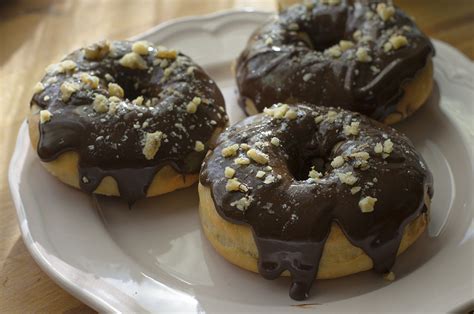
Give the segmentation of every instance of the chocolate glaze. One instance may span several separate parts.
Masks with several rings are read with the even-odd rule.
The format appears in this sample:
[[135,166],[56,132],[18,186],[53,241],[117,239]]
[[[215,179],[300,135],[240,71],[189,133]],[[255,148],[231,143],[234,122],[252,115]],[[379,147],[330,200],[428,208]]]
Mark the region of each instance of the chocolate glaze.
[[[110,52],[99,61],[85,59],[83,48],[66,56],[64,60],[73,60],[76,64],[76,70],[63,73],[57,70],[58,65],[51,67],[48,73],[42,80],[44,90],[34,95],[31,104],[50,111],[53,115],[50,121],[39,125],[40,138],[37,149],[39,157],[46,162],[54,160],[66,151],[73,151],[79,153],[80,188],[92,194],[105,176],[112,176],[117,182],[121,197],[131,203],[146,196],[147,190],[156,173],[167,164],[183,174],[197,174],[210,142],[211,136],[218,128],[224,128],[227,123],[223,97],[217,86],[202,69],[188,57],[179,53],[175,59],[155,58],[156,48],[150,46],[148,55],[142,56],[147,64],[147,70],[133,69],[119,65],[119,60],[131,50],[132,41],[115,41],[110,44]],[[107,85],[111,80],[120,85],[125,92],[125,97],[118,104],[115,112],[110,111],[103,113],[96,112],[92,105],[95,95],[99,94],[109,97]],[[159,150],[152,160],[147,160],[142,152],[146,133],[152,133],[156,131],[162,131],[166,136],[162,141]],[[72,94],[69,100],[63,102],[60,87],[66,81],[80,83],[81,89]],[[80,76],[83,72],[99,77],[99,86],[94,89],[81,83]],[[195,97],[200,97],[202,102],[195,113],[187,113],[186,106]],[[196,141],[201,141],[207,148],[199,152],[194,150]],[[136,105],[131,101],[140,95],[144,97],[143,105]],[[165,69],[170,69],[172,74],[165,78]],[[156,97],[153,104],[144,105]]]
[[[210,188],[217,212],[223,218],[233,223],[251,226],[259,255],[258,264],[259,272],[267,279],[277,278],[285,269],[290,272],[292,280],[290,295],[295,300],[305,299],[316,276],[321,255],[332,224],[337,223],[351,243],[360,248],[372,259],[375,271],[383,273],[389,271],[393,265],[405,226],[425,211],[424,194],[432,195],[432,176],[421,156],[415,150],[408,138],[394,130],[360,114],[338,109],[308,105],[297,105],[297,119],[278,119],[265,114],[260,114],[246,118],[220,135],[214,152],[207,157],[201,170],[200,182]],[[221,156],[222,149],[236,143],[246,143],[253,148],[257,147],[270,158],[267,166],[252,161],[249,165],[236,165],[233,158],[246,156],[244,149],[240,148],[236,156],[230,158]],[[248,192],[226,191],[225,167],[233,167],[236,171],[234,177],[249,188]],[[377,198],[374,210],[366,213],[362,212],[358,202],[367,196]],[[375,143],[383,143],[389,139],[393,144],[393,151],[384,155],[374,151]],[[360,122],[358,135],[346,135],[343,128],[353,122]],[[342,183],[339,174],[350,172],[358,178],[355,184]],[[249,196],[252,200],[246,209],[238,209],[233,202]],[[361,165],[361,159],[347,156],[359,152],[367,152],[370,156],[366,165]],[[331,167],[331,161],[337,156],[345,157],[345,164],[338,168]],[[308,171],[313,167],[323,175],[319,180],[308,179]],[[333,123],[326,114],[333,110],[338,114]],[[272,137],[276,137],[281,141],[279,147],[269,143]],[[258,171],[266,171],[266,177],[260,179],[255,176]],[[269,174],[275,178],[274,182],[264,183]],[[357,186],[362,190],[353,194],[350,189]],[[317,116],[324,118],[320,123],[314,122]]]
[[[418,71],[424,68],[428,59],[434,54],[434,49],[430,41],[417,27],[413,20],[397,8],[391,20],[383,21],[376,12],[376,6],[380,1],[343,1],[339,5],[334,6],[315,3],[312,9],[302,5],[295,5],[284,11],[257,30],[252,36],[237,62],[236,79],[241,98],[239,103],[244,107],[246,99],[253,100],[258,111],[279,102],[290,103],[307,102],[320,106],[337,106],[362,113],[381,121],[391,113],[396,111],[397,104],[403,95],[402,84],[415,77]],[[341,40],[354,41],[354,47],[343,52],[339,58],[332,58],[323,51]],[[407,46],[388,52],[384,52],[384,45],[394,33],[404,35],[408,40]],[[356,56],[356,50],[360,47],[367,47],[372,62],[358,62]],[[355,41],[352,36],[358,29],[367,40]]]

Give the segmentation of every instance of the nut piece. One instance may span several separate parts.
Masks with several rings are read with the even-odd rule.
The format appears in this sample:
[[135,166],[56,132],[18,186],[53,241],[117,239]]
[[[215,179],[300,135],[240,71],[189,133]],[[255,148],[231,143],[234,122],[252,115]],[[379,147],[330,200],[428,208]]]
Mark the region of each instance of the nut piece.
[[40,82],[39,82],[34,86],[33,90],[34,94],[37,94],[43,91],[44,89],[44,85]]
[[368,53],[368,49],[364,47],[359,47],[356,52],[356,56],[358,61],[361,62],[366,63],[372,61],[372,59],[371,57]]
[[383,151],[383,145],[381,143],[377,143],[374,148],[374,152],[377,154],[381,154]]
[[80,85],[74,82],[65,82],[61,85],[60,90],[62,95],[61,97],[62,101],[66,102],[70,99],[71,95],[80,89]]
[[355,184],[358,180],[358,178],[353,175],[352,172],[347,172],[345,173],[337,173],[337,175],[342,183],[349,185],[351,185]]
[[342,39],[339,43],[340,50],[343,52],[353,47],[354,47],[354,43],[351,41],[343,40]]
[[263,179],[261,178],[265,177],[266,173],[263,171],[259,170],[256,174],[256,177],[260,179]]
[[266,154],[258,150],[254,149],[251,149],[247,151],[247,156],[256,162],[260,164],[267,164],[269,160],[269,156]]
[[99,83],[99,78],[95,76],[91,75],[87,73],[82,73],[80,77],[81,81],[85,84],[90,86],[92,89],[96,89],[98,87]]
[[339,58],[342,54],[341,47],[340,49],[339,45],[335,45],[329,48],[324,51],[324,54],[329,56],[333,58]]
[[144,156],[148,160],[152,160],[155,156],[159,149],[161,145],[161,141],[164,136],[163,132],[157,131],[156,132],[150,133],[146,133],[145,142],[145,144],[142,151]]
[[115,83],[109,83],[108,86],[109,95],[112,96],[118,97],[119,98],[123,98],[124,96],[124,91],[121,86]]
[[314,169],[314,167],[312,167],[308,174],[308,178],[311,179],[316,180],[322,177],[322,173],[319,172]]
[[392,272],[385,273],[383,276],[384,280],[389,281],[393,281],[397,278],[396,277],[395,273],[391,271]]
[[249,150],[251,148],[250,145],[246,144],[247,143],[242,143],[241,145],[240,143],[240,148],[245,151]]
[[171,50],[159,48],[155,55],[157,58],[170,59],[176,59],[177,55],[177,51],[175,50]]
[[205,145],[200,141],[196,141],[195,144],[195,148],[193,149],[197,152],[201,152],[205,149]]
[[359,206],[362,212],[365,213],[373,212],[374,210],[374,206],[377,200],[377,198],[372,198],[374,197],[367,196],[359,201]]
[[148,55],[150,46],[150,43],[146,41],[138,41],[132,44],[132,51],[140,55]]
[[361,188],[360,186],[356,186],[350,189],[351,194],[353,194],[353,195],[358,193],[361,189]]
[[284,117],[289,120],[293,120],[297,118],[297,112],[295,110],[291,109],[289,109],[285,114],[285,116]]
[[93,108],[96,112],[101,113],[108,112],[109,108],[108,107],[108,102],[107,98],[103,95],[99,94],[96,94],[92,105],[93,105]]
[[377,13],[383,21],[385,21],[389,19],[393,16],[395,12],[395,8],[392,6],[388,6],[384,3],[379,3],[376,8]]
[[349,125],[345,125],[344,128],[344,134],[347,136],[354,135],[358,135],[359,133],[359,128],[360,122],[351,122],[351,124]]
[[225,177],[229,179],[234,177],[236,171],[234,171],[236,170],[230,167],[225,167],[224,173]]
[[105,41],[101,41],[101,42],[96,43],[84,48],[84,55],[86,59],[93,60],[100,60],[107,56],[110,50],[110,46],[109,42]]
[[138,69],[143,70],[148,68],[147,62],[137,53],[135,52],[131,52],[126,54],[119,60],[119,64],[125,67],[133,69]]
[[394,145],[392,141],[389,139],[388,139],[384,142],[383,147],[383,152],[389,154],[393,151],[393,145]]
[[40,114],[40,124],[42,124],[46,123],[50,121],[52,116],[53,116],[51,112],[47,110],[41,110],[39,114]]
[[277,103],[274,108],[264,108],[264,113],[273,117],[274,118],[278,119],[282,119],[286,114],[289,109],[289,107],[287,104]]
[[336,157],[332,160],[331,165],[334,168],[338,168],[342,166],[345,162],[343,157],[342,156],[338,156]]
[[271,141],[271,144],[278,147],[280,144],[280,140],[276,137],[272,137],[270,143]]
[[245,211],[249,207],[253,200],[253,197],[251,196],[245,196],[240,199],[231,203],[230,204],[230,205],[235,207],[241,211]]
[[144,97],[143,96],[139,96],[133,100],[132,99],[132,103],[138,106],[142,106],[144,101]]
[[222,149],[221,154],[224,157],[230,157],[235,156],[239,148],[239,144],[234,144],[232,145],[231,145]]
[[267,37],[265,41],[265,45],[270,46],[273,44],[273,39],[271,37]]
[[65,60],[59,63],[59,68],[58,72],[60,73],[64,73],[64,72],[68,73],[76,71],[77,65],[74,61],[70,60]]
[[247,186],[246,186],[239,181],[239,180],[235,178],[232,178],[228,180],[225,187],[226,191],[236,191],[247,192],[248,190]]
[[235,165],[236,164],[241,165],[246,165],[250,164],[250,159],[249,159],[245,157],[239,157],[234,160]]
[[[405,36],[401,35],[394,35],[390,37],[389,42],[393,48],[394,49],[396,50],[403,47],[408,45],[408,40]],[[384,48],[385,50],[385,46],[384,44]]]
[[351,154],[350,156],[354,158],[364,160],[368,160],[370,158],[370,154],[366,152],[362,151],[360,152],[356,152]]
[[201,103],[202,102],[201,98],[198,97],[194,97],[192,101],[191,101],[187,104],[186,109],[188,113],[194,113],[196,112],[198,107]]

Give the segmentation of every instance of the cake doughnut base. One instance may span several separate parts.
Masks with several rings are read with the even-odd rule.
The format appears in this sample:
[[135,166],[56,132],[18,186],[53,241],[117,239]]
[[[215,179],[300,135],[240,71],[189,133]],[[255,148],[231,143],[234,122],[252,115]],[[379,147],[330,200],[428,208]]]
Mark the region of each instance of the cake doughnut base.
[[[199,174],[180,174],[167,164],[156,173],[147,191],[146,196],[149,197],[160,195],[179,189],[186,188],[198,182]],[[44,168],[54,176],[64,183],[73,187],[80,189],[78,165],[79,161],[79,156],[76,152],[70,151],[62,154],[55,160],[48,162],[41,162]],[[110,196],[120,196],[118,185],[115,179],[111,175],[103,178],[101,182],[93,193]],[[36,152],[39,139],[39,114],[34,114],[38,109],[33,106],[28,120],[30,140],[33,148]],[[217,129],[210,141],[214,143],[221,130]]]
[[[250,226],[229,223],[217,213],[209,188],[199,184],[198,188],[200,201],[199,208],[200,218],[205,235],[217,252],[230,262],[244,269],[258,273],[258,253]],[[337,224],[333,223],[321,257],[317,279],[327,279],[336,278],[368,270],[373,267],[372,259],[359,248],[352,245]],[[397,254],[401,254],[419,238],[426,228],[428,223],[428,214],[424,212],[406,226]],[[425,194],[425,204],[429,208],[430,198]],[[289,271],[284,271],[281,276],[289,276]]]

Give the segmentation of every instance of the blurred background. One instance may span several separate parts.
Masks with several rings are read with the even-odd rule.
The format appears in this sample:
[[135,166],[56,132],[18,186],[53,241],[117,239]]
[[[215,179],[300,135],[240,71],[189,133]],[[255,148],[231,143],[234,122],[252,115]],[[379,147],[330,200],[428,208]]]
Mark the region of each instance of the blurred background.
[[[93,311],[51,281],[37,266],[25,248],[20,235],[15,213],[7,183],[7,169],[16,138],[17,131],[27,112],[32,88],[41,77],[45,67],[66,53],[86,44],[107,38],[112,39],[123,39],[144,31],[166,20],[189,15],[201,15],[233,8],[253,8],[257,10],[274,11],[277,7],[276,0],[74,0],[0,0],[0,124],[2,129],[0,133],[0,313],[19,312],[48,312],[87,313]],[[395,4],[414,17],[420,28],[430,36],[444,41],[454,46],[472,59],[474,58],[474,0],[394,0]]]

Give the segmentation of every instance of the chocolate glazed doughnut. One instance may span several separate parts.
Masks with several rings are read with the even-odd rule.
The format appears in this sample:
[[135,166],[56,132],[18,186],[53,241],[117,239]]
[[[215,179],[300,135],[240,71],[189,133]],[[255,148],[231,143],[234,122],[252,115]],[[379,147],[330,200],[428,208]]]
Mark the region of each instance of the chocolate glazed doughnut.
[[427,99],[432,89],[433,81],[432,59],[434,49],[430,41],[417,27],[413,20],[389,2],[375,1],[311,1],[289,7],[255,32],[237,61],[236,68],[236,77],[240,98],[240,103],[248,114],[254,114],[278,102],[289,103],[307,102],[319,106],[333,104],[352,111],[360,112],[384,123],[391,124],[403,119],[418,109]]
[[205,234],[219,253],[238,266],[258,272],[267,279],[274,279],[282,275],[291,275],[290,296],[297,300],[305,299],[315,278],[334,278],[370,269],[386,274],[390,272],[396,257],[414,242],[426,228],[430,201],[432,194],[432,176],[425,163],[407,138],[393,129],[360,114],[338,109],[303,104],[292,106],[278,104],[260,114],[245,119],[222,133],[213,152],[206,157],[200,176],[200,214]]
[[31,101],[31,113],[29,120],[31,141],[46,169],[66,183],[90,193],[94,192],[107,195],[118,195],[131,203],[143,197],[161,194],[190,185],[197,181],[202,159],[228,121],[221,92],[207,74],[187,56],[162,47],[155,47],[147,42],[114,41],[110,42],[100,42],[67,55],[64,60],[47,68],[47,74],[35,88],[35,93]]

